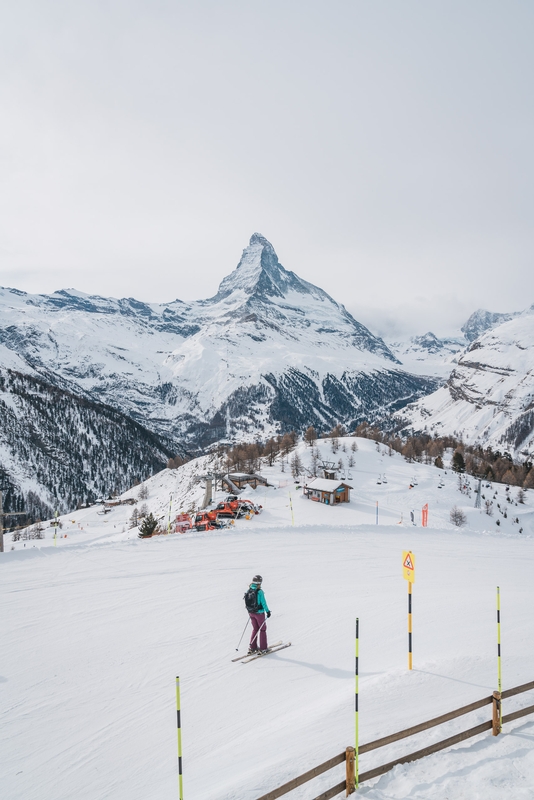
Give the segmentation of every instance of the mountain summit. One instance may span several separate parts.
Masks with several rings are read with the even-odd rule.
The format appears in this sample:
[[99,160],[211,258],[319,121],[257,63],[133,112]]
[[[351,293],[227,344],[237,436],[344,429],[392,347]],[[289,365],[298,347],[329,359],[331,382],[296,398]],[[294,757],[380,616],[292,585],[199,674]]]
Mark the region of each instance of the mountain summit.
[[382,339],[373,335],[367,328],[355,320],[349,312],[322,289],[306,281],[282,266],[271,243],[259,233],[254,233],[236,269],[221,282],[217,295],[206,302],[236,316],[236,320],[247,323],[248,329],[255,328],[258,336],[262,337],[267,330],[276,330],[281,336],[294,340],[296,333],[309,341],[310,346],[330,346],[335,338],[338,346],[344,349],[354,348],[376,354],[395,363],[400,363]]
[[217,297],[223,297],[233,292],[240,290],[250,295],[254,294],[265,297],[284,297],[288,291],[294,291],[302,294],[319,293],[329,297],[323,291],[299,278],[295,273],[287,271],[280,263],[273,246],[266,238],[259,233],[254,233],[251,237],[249,245],[244,251],[237,268],[221,282]]

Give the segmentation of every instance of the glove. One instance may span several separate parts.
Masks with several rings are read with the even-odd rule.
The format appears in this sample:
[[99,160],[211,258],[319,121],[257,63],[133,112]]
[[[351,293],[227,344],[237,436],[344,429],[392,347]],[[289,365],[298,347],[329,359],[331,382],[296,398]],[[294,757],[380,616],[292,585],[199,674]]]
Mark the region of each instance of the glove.
[[270,618],[271,616],[271,611],[268,611],[267,614],[267,618]]

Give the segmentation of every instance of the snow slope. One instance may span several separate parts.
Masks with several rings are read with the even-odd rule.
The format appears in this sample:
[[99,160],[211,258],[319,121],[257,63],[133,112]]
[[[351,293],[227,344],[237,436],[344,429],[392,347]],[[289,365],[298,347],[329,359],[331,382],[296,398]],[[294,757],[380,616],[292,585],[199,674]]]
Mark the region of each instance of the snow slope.
[[534,453],[534,307],[490,330],[474,341],[458,360],[457,364],[445,386],[407,408],[403,413],[406,424],[417,430],[428,430],[440,435],[456,433],[469,443],[482,442],[493,447],[527,455]]
[[[62,536],[54,547],[49,528],[42,542],[17,542],[0,557],[3,640],[0,680],[2,699],[0,784],[8,800],[163,800],[177,797],[175,675],[181,678],[185,797],[200,800],[251,800],[329,758],[353,742],[354,619],[360,617],[360,742],[369,741],[487,696],[496,686],[495,586],[501,585],[504,689],[534,679],[533,565],[534,493],[527,491],[527,504],[516,507],[524,533],[508,517],[498,532],[495,521],[473,508],[473,497],[458,493],[456,476],[419,464],[411,464],[366,440],[359,440],[350,482],[354,489],[350,505],[328,507],[306,500],[279,463],[262,471],[274,486],[245,493],[264,506],[262,514],[224,531],[163,536],[141,541],[126,526],[133,507],[122,505],[103,517],[96,506],[63,516]],[[364,784],[359,793],[371,800],[411,799],[424,800],[530,798],[534,795],[534,717],[511,723],[497,740],[488,734]],[[290,649],[246,665],[230,662],[247,619],[241,596],[253,574],[260,571],[273,615],[269,622],[270,640],[291,640]],[[149,509],[166,519],[171,490],[176,511],[200,500],[204,488],[195,478],[207,468],[206,458],[174,471],[166,470],[146,482]],[[361,771],[481,722],[489,716],[489,707],[420,736],[361,757]],[[414,589],[414,671],[407,672],[406,585],[401,576],[401,555],[406,548],[415,553],[417,574]],[[287,796],[304,800],[342,780],[342,766]],[[411,508],[418,512],[425,501],[431,507],[427,530],[407,523]],[[447,519],[453,503],[465,507],[468,527],[456,531]],[[347,450],[332,454],[329,440],[318,442],[323,457],[348,460],[352,439],[345,440]],[[534,702],[533,692],[506,701],[505,713]],[[309,462],[310,450],[299,445],[301,458]],[[505,487],[493,486],[503,501]],[[380,525],[374,524],[377,499]]]

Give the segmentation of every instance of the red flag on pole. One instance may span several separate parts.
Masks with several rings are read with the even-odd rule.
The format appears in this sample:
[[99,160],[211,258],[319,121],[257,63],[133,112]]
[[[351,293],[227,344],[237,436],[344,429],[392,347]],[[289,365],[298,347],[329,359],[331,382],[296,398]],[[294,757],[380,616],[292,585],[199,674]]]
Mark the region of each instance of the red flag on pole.
[[427,527],[428,519],[428,503],[423,506],[422,511],[422,525],[423,527]]

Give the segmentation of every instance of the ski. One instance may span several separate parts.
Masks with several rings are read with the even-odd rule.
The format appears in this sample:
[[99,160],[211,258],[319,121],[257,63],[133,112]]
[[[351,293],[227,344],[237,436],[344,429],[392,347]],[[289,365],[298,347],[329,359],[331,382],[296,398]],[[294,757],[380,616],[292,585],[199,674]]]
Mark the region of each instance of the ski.
[[[232,659],[232,662],[234,662],[247,658],[247,657],[252,655],[247,652],[243,655]],[[283,643],[284,642],[280,641],[272,645],[270,649],[277,647],[283,644]]]
[[260,653],[252,655],[249,657],[242,660],[241,663],[245,664],[256,659],[270,654],[274,652],[277,652],[290,646],[291,646],[291,642],[279,645],[275,645],[268,649],[266,653]]

